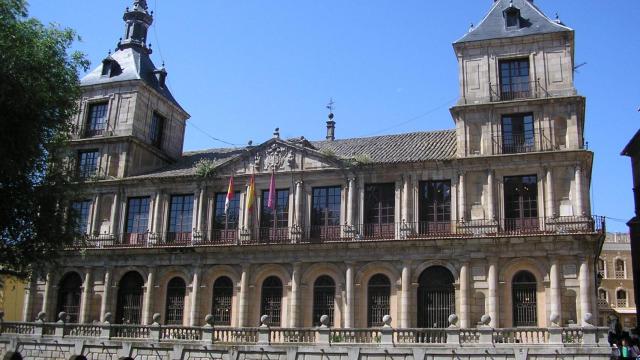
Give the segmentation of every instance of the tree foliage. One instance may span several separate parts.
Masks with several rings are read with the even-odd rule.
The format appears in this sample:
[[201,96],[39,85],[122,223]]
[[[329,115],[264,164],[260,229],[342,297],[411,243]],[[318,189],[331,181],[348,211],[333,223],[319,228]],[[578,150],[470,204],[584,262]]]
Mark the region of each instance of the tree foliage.
[[65,210],[71,195],[65,163],[66,156],[65,149],[71,129],[71,119],[75,115],[80,94],[78,75],[79,69],[87,69],[88,63],[82,54],[69,51],[76,37],[74,31],[52,25],[46,26],[35,19],[28,18],[25,0],[0,0],[0,269],[9,270],[25,273],[45,266],[55,259],[63,247],[73,239],[73,226],[66,226],[69,218]]

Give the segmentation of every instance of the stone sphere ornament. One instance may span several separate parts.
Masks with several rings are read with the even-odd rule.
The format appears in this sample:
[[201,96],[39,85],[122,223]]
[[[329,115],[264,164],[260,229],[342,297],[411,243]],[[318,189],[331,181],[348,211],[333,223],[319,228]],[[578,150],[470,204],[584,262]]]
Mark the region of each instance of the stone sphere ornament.
[[40,311],[37,315],[36,319],[40,321],[44,321],[46,317],[46,313],[42,311]]
[[457,315],[456,314],[452,314],[448,316],[448,321],[450,325],[450,326],[454,327],[457,326],[458,321],[459,319]]
[[154,323],[155,323],[159,324],[161,319],[161,315],[158,313],[154,313],[152,318]]
[[593,325],[593,314],[588,312],[584,314],[583,319],[584,324],[589,325]]
[[560,315],[554,312],[550,314],[550,321],[554,326],[558,326],[560,321]]
[[382,319],[382,321],[385,327],[389,327],[391,326],[392,318],[390,315],[384,315]]
[[328,327],[330,322],[329,320],[329,316],[325,315],[322,315],[320,318],[320,322],[322,326],[327,327]]
[[491,320],[491,317],[487,314],[483,315],[482,314],[481,321],[480,319],[481,324],[486,326],[490,324]]
[[62,311],[58,314],[58,318],[60,321],[67,322],[67,313],[63,311]]
[[205,323],[211,326],[215,325],[214,324],[214,316],[211,314],[207,314],[205,317]]
[[107,311],[104,315],[104,322],[109,323],[112,321],[112,317],[113,317],[112,313],[108,312]]
[[269,324],[270,317],[267,315],[262,315],[260,319],[261,325],[264,326],[268,326]]

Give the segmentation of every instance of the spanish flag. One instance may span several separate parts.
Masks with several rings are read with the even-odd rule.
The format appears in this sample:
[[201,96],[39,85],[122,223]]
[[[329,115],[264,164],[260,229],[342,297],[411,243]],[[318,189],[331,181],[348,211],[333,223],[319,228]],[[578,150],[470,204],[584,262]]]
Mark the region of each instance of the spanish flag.
[[249,183],[248,193],[247,195],[246,206],[249,211],[252,211],[254,207],[255,199],[255,178],[252,174]]
[[228,209],[229,211],[230,204],[234,196],[234,185],[233,176],[231,176],[229,181],[228,190],[226,197],[224,211],[226,216],[228,213]]

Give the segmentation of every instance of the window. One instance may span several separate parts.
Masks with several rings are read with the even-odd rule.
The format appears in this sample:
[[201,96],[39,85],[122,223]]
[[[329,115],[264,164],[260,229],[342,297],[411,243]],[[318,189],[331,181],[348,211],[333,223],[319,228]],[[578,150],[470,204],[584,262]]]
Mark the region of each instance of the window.
[[150,140],[152,145],[158,148],[161,148],[163,131],[165,119],[160,115],[154,112],[151,119],[150,128]]
[[452,274],[447,268],[440,266],[432,266],[423,271],[419,277],[418,298],[418,327],[423,328],[444,328],[449,326],[448,319],[449,315],[455,313],[455,293],[454,284],[455,280]]
[[215,196],[215,204],[213,226],[212,241],[219,243],[232,243],[236,240],[239,223],[240,203],[240,192],[235,192],[233,197],[229,205],[229,209],[225,215],[225,206],[227,193],[217,193]]
[[329,326],[333,326],[334,320],[335,292],[335,282],[330,276],[324,275],[317,278],[314,283],[313,294],[313,326],[321,326],[320,317],[326,314],[329,318]]
[[515,327],[526,326],[537,326],[537,306],[536,279],[534,275],[527,271],[519,271],[514,277],[512,283],[513,319],[513,324]]
[[505,11],[505,15],[506,27],[509,28],[520,28],[520,12],[517,8],[511,7]]
[[420,218],[419,230],[420,234],[450,233],[451,225],[451,182],[448,180],[444,181],[426,181],[420,182],[420,202],[419,204]]
[[533,114],[514,114],[512,115],[506,115],[502,116],[502,153],[506,154],[531,152],[535,151],[534,134],[534,129]]
[[598,306],[601,307],[608,307],[608,294],[606,290],[604,289],[599,289],[598,292]]
[[262,193],[262,207],[260,225],[261,223],[260,235],[260,239],[268,241],[279,242],[286,241],[288,237],[289,197],[289,192],[288,188],[283,190],[277,190],[274,198],[275,202],[275,208],[271,210],[268,206],[269,191],[265,189]]
[[194,199],[193,195],[172,195],[170,200],[169,219],[167,239],[167,242],[172,243],[181,243],[190,242],[192,237],[193,215],[193,207]]
[[125,243],[132,245],[142,244],[147,240],[149,213],[149,197],[134,197],[128,199],[127,213],[126,232]]
[[73,213],[75,222],[74,223],[75,228],[74,229],[76,234],[81,235],[87,234],[88,225],[89,221],[89,215],[91,204],[91,200],[74,201],[71,206]]
[[231,325],[232,302],[233,290],[233,282],[227,277],[221,276],[214,282],[213,289],[212,314],[214,317],[214,324],[219,325],[224,325],[228,326]]
[[281,326],[281,317],[283,288],[281,280],[278,277],[272,276],[264,280],[262,286],[261,315],[268,315],[270,320],[270,324],[277,327]]
[[313,188],[312,193],[311,222],[311,239],[318,241],[322,239],[340,239],[340,216],[341,194],[341,189],[338,185],[333,187],[323,187]]
[[597,268],[598,274],[602,279],[606,278],[606,264],[604,259],[598,259],[597,264]]
[[107,114],[108,104],[106,101],[101,103],[91,104],[89,107],[89,112],[87,122],[87,126],[86,130],[85,135],[89,137],[102,135],[107,127]]
[[529,62],[528,58],[520,58],[522,59],[504,60],[499,61],[500,83],[500,101],[506,101],[525,98],[530,98],[531,92],[529,74]]
[[621,289],[616,291],[616,306],[619,307],[623,307],[621,308],[627,307],[627,293],[625,290]]
[[395,208],[395,186],[392,182],[388,184],[369,184],[365,186],[365,194],[364,207],[365,216],[364,233],[365,237],[382,238],[395,238],[394,226]]
[[167,325],[182,325],[184,312],[186,287],[185,281],[178,277],[171,279],[167,286],[165,316]]
[[379,327],[383,325],[383,320],[384,315],[389,315],[390,309],[390,296],[391,284],[389,278],[382,274],[376,274],[368,281],[367,324],[368,327]]
[[618,279],[623,279],[626,277],[625,270],[625,263],[623,259],[616,259],[615,264],[615,278]]
[[58,292],[57,313],[64,311],[69,317],[69,323],[77,323],[79,314],[81,293],[82,279],[77,273],[73,272],[65,275],[59,283]]
[[141,275],[134,271],[132,271],[125,274],[119,282],[116,312],[116,323],[123,324],[141,324],[142,312],[142,302],[144,281]]
[[77,174],[80,179],[87,179],[91,177],[96,175],[98,167],[99,154],[99,150],[90,150],[86,151],[78,151],[78,161]]
[[537,178],[534,174],[527,176],[520,176],[504,177],[504,189],[505,227],[507,231],[525,232],[538,230],[537,195]]

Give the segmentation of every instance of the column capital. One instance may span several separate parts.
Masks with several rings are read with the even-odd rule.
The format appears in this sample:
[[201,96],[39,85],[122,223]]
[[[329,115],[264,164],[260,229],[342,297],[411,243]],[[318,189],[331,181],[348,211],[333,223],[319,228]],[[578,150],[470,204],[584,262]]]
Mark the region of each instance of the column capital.
[[305,182],[301,179],[298,179],[294,181],[294,182],[296,186],[301,185],[305,184],[303,183]]

